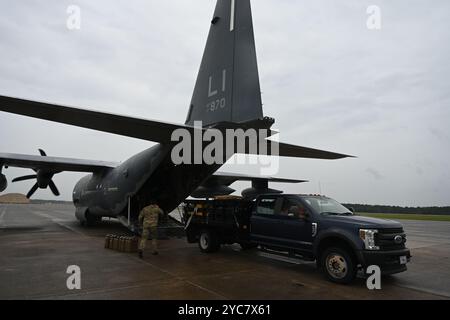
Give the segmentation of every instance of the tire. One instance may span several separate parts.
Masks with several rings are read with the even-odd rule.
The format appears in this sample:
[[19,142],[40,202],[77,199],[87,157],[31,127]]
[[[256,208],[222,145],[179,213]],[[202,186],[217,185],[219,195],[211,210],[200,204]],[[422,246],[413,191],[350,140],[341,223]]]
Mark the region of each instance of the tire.
[[320,265],[322,270],[326,277],[329,281],[341,284],[347,284],[353,281],[356,276],[357,270],[355,260],[349,251],[350,250],[340,247],[330,247],[325,250],[321,256],[321,261]]
[[90,214],[88,213],[90,212],[86,212],[86,216],[85,214],[86,220],[84,221],[80,221],[81,226],[86,227],[90,227],[94,226],[98,224],[102,221],[102,217],[96,216],[94,216]]
[[220,243],[216,234],[216,233],[210,230],[202,230],[199,237],[198,244],[201,251],[205,253],[212,253],[218,251],[220,248]]

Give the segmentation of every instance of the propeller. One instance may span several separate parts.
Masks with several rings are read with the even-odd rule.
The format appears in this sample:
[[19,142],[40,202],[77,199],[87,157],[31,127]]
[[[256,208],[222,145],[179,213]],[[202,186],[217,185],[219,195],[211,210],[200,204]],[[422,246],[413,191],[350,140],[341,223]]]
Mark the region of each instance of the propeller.
[[37,177],[36,173],[35,175],[30,175],[19,177],[13,179],[12,182],[24,181],[27,180],[36,179]]
[[32,187],[29,192],[28,192],[26,196],[28,199],[31,198],[31,197],[35,192],[38,188],[38,183],[36,182]]
[[[52,178],[56,172],[43,169],[32,169],[37,173],[33,175],[29,175],[18,177],[13,179],[12,182],[24,181],[29,180],[36,179],[36,183],[32,187],[27,194],[26,197],[29,198],[35,193],[38,188],[45,189],[49,187],[52,192],[55,196],[59,196],[60,193],[52,179]],[[44,150],[38,149],[41,156],[47,156]]]

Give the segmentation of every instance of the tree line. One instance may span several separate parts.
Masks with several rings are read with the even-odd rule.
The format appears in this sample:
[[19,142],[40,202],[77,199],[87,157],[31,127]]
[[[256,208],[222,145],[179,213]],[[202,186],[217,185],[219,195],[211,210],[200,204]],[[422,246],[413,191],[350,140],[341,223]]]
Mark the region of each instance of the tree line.
[[407,207],[397,206],[379,205],[357,204],[343,204],[348,208],[353,208],[355,212],[368,213],[378,213],[413,214],[419,214],[442,215],[450,215],[450,206],[440,207],[435,206],[433,207]]

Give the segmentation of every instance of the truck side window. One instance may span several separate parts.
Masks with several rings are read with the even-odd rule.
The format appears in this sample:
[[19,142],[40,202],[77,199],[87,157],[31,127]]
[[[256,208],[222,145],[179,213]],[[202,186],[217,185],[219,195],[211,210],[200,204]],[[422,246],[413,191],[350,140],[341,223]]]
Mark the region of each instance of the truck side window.
[[285,198],[283,201],[283,204],[279,213],[280,215],[285,216],[299,218],[304,218],[306,213],[306,211],[304,207],[298,200],[294,199]]
[[306,203],[314,209],[315,211],[320,213],[321,212],[320,207],[320,205],[318,201],[316,200],[318,199],[309,198],[311,199],[305,199]]
[[275,209],[276,199],[274,198],[267,198],[265,199],[261,199],[258,204],[257,207],[257,211],[256,209],[257,214],[266,215],[274,215],[275,213]]

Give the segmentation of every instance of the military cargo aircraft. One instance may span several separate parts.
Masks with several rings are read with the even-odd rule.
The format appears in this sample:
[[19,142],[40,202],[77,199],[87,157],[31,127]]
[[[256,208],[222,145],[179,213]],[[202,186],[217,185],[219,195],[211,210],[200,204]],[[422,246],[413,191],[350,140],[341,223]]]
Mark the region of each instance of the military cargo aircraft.
[[[80,180],[73,189],[73,202],[76,208],[76,218],[85,225],[106,217],[116,217],[129,227],[135,226],[139,209],[155,199],[164,211],[170,212],[189,196],[202,197],[229,194],[236,191],[229,187],[236,180],[252,181],[252,187],[243,194],[253,194],[277,191],[269,188],[268,182],[279,182],[296,183],[304,180],[283,179],[216,172],[222,164],[174,164],[170,154],[175,144],[171,137],[174,130],[183,129],[193,134],[213,128],[219,130],[242,128],[264,129],[269,132],[268,137],[274,133],[270,130],[275,120],[263,115],[250,0],[218,0],[212,20],[205,49],[185,124],[178,124],[148,120],[5,96],[0,96],[0,111],[141,139],[159,143],[119,164],[109,162],[53,157],[40,150],[40,155],[28,155],[0,153],[0,192],[7,188],[7,180],[1,170],[8,167],[32,168],[36,174],[19,177],[12,181],[37,180],[26,196],[30,198],[38,188],[49,188],[56,196],[60,194],[51,177],[65,170],[91,173]],[[276,156],[326,159],[336,159],[350,157],[347,155],[266,140],[269,146],[268,155],[272,155],[271,150],[277,150]],[[261,154],[260,150],[255,152],[246,147],[244,153]],[[202,127],[195,126],[195,121],[202,121]],[[233,155],[228,153],[225,160]]]

